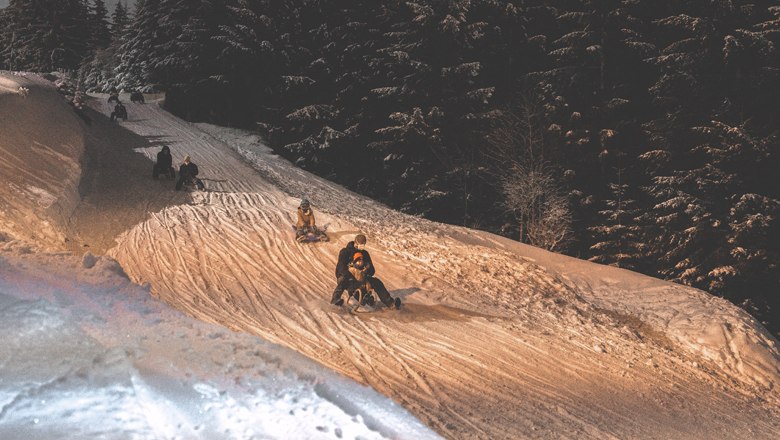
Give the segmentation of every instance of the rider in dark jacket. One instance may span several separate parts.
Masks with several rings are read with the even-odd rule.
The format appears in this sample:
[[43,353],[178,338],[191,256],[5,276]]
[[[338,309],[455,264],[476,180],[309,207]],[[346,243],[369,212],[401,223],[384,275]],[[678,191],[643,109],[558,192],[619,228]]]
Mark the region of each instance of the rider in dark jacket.
[[381,301],[388,307],[400,308],[400,298],[393,299],[382,282],[382,281],[374,277],[375,269],[369,253],[365,250],[366,238],[364,234],[358,234],[353,242],[352,240],[340,251],[336,268],[337,285],[332,295],[331,303],[337,305],[343,305],[344,301],[342,298],[343,291],[348,290],[350,294],[359,284],[358,282],[350,271],[350,265],[357,259],[355,254],[362,254],[362,264],[361,270],[365,277],[365,280],[378,295]]
[[201,180],[197,178],[198,173],[198,169],[197,165],[191,162],[188,154],[184,159],[184,161],[179,170],[179,179],[176,184],[176,189],[177,191],[182,189],[182,187],[185,183],[192,182],[196,185],[198,189],[203,190],[205,189],[205,187]]
[[156,179],[160,174],[167,175],[171,178],[175,178],[175,172],[172,166],[172,157],[168,146],[163,146],[161,150],[157,155],[157,161],[153,168],[153,178]]

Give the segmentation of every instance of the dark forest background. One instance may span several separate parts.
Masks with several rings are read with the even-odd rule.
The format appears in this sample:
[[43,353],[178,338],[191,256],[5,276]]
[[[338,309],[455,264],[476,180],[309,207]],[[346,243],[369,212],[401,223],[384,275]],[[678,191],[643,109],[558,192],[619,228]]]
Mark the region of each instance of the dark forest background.
[[13,0],[0,14],[0,65],[10,70],[73,71],[83,91],[165,90],[167,108],[184,118],[262,130],[274,150],[304,168],[408,213],[502,234],[530,244],[694,286],[725,297],[754,314],[777,335],[780,330],[780,288],[778,216],[780,193],[780,7],[776,1],[682,0],[554,0],[550,1],[444,0],[394,1],[334,0],[140,0],[130,11],[121,2],[110,12],[102,0]]

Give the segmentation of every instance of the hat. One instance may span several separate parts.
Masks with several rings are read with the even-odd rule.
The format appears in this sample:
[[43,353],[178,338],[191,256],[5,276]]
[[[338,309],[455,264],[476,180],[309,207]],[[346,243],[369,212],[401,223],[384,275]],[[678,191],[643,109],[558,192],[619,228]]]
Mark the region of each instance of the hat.
[[353,262],[358,260],[362,260],[363,258],[363,254],[360,252],[356,252],[353,256],[352,260]]
[[306,199],[305,198],[301,200],[300,205],[301,208],[305,209],[310,207],[310,202]]
[[358,234],[357,236],[356,234],[354,241],[358,244],[365,245],[366,243],[366,236],[362,234]]
[[189,155],[185,155],[184,160],[186,162],[190,160],[190,156]]

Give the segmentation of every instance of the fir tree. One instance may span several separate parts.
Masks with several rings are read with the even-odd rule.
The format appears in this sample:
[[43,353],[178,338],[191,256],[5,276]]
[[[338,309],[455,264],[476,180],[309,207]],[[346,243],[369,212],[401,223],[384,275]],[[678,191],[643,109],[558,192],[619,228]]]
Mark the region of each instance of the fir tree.
[[111,23],[110,27],[111,31],[112,42],[118,38],[124,33],[128,23],[130,22],[130,18],[128,12],[126,8],[120,0],[116,5],[111,17]]
[[90,31],[90,45],[93,50],[106,48],[111,42],[111,37],[110,26],[108,20],[108,11],[103,0],[92,0],[92,4],[89,9]]
[[11,0],[5,12],[7,23],[4,38],[9,44],[3,51],[3,55],[14,68],[20,70],[43,71],[59,69],[75,69],[88,53],[89,23],[87,9],[81,0]]

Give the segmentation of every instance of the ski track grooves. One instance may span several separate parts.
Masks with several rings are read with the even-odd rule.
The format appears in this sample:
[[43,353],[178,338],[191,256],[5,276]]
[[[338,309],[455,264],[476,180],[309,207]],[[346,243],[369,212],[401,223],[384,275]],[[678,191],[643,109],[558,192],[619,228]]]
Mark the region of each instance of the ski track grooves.
[[[292,348],[393,398],[445,437],[463,439],[572,438],[697,438],[716,431],[723,438],[780,438],[779,412],[740,398],[733,383],[688,367],[688,360],[652,343],[628,338],[608,317],[601,315],[577,295],[573,281],[550,272],[514,252],[459,241],[455,237],[472,237],[464,230],[406,217],[276,159],[250,165],[220,137],[167,114],[156,104],[127,104],[130,120],[115,125],[96,114],[94,142],[115,149],[131,149],[147,157],[149,170],[161,144],[169,145],[176,164],[188,153],[198,166],[210,192],[174,193],[172,181],[159,182],[157,193],[137,192],[126,182],[122,203],[147,210],[146,219],[136,225],[128,218],[125,231],[108,251],[136,283],[150,282],[153,294],[188,314]],[[358,231],[366,232],[378,274],[394,295],[405,291],[403,309],[356,316],[328,304],[335,281],[333,271],[338,250]],[[291,227],[298,197],[309,196],[317,210],[319,224],[328,224],[332,242],[300,245],[295,241]],[[730,416],[724,409],[754,414],[750,422]],[[107,219],[116,213],[116,206],[101,206]],[[108,135],[126,129],[133,132],[112,140]],[[595,342],[607,347],[607,353],[594,353]],[[99,112],[105,112],[103,101],[89,104]]]

